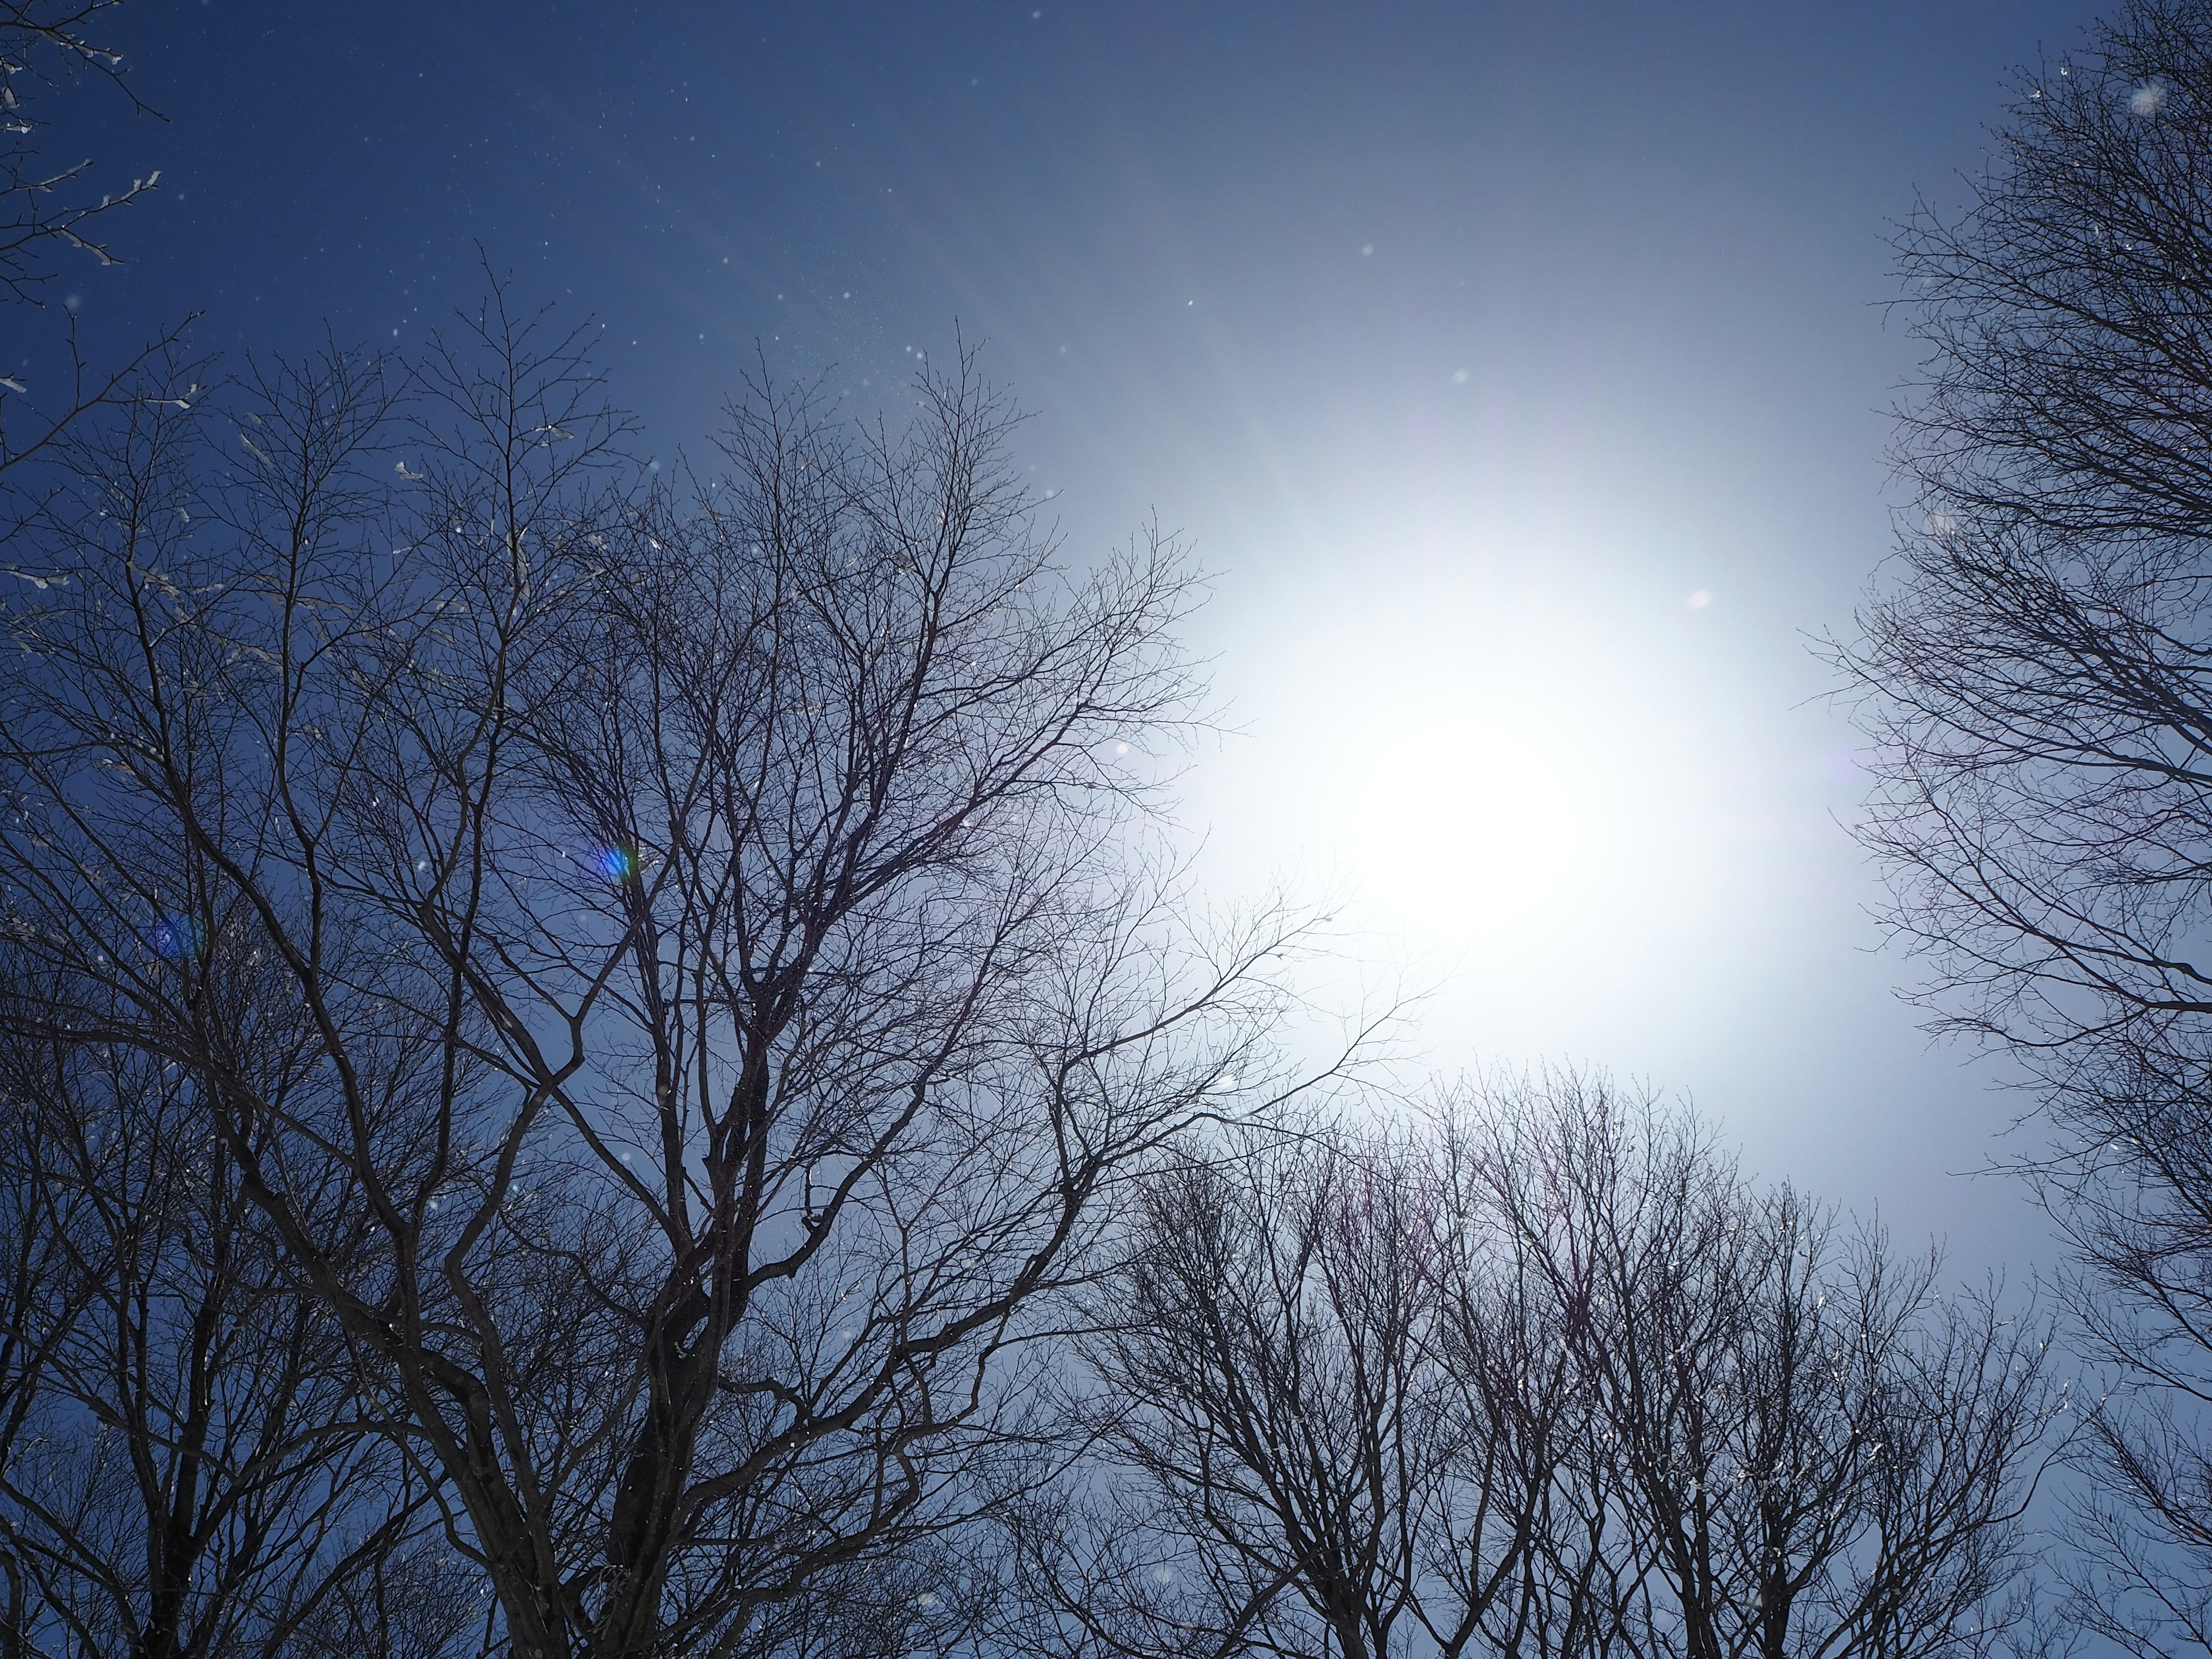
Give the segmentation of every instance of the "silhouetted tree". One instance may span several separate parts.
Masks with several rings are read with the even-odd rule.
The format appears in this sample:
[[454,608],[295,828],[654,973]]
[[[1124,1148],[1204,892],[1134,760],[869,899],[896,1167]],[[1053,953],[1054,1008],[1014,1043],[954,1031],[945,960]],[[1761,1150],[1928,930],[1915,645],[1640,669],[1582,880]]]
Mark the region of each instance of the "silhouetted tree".
[[1903,525],[1898,574],[1863,613],[1863,641],[1842,654],[1875,744],[1876,793],[1863,833],[1895,878],[1892,923],[1930,969],[1926,992],[1942,1024],[1993,1042],[2027,1068],[2054,1130],[2052,1154],[2030,1171],[2078,1253],[2069,1301],[2092,1348],[2134,1384],[2096,1419],[2095,1464],[2106,1495],[2090,1501],[2077,1536],[2099,1541],[2078,1600],[2092,1626],[2148,1653],[2212,1634],[2212,1455],[2195,1407],[2212,1394],[2212,964],[2204,956],[2212,911],[2212,9],[2195,0],[2136,0],[2091,33],[2088,51],[2028,70],[1964,214],[1918,213],[1899,243],[1929,358],[1929,382],[1905,416],[1899,459],[1918,496]]
[[[159,170],[94,196],[88,159],[58,164],[46,158],[40,144],[46,100],[64,85],[85,81],[102,84],[142,112],[152,113],[128,87],[119,54],[98,42],[94,26],[118,0],[0,0],[0,310],[43,304],[43,293],[71,255],[105,264],[118,263],[105,238],[106,217],[156,188]],[[173,329],[112,368],[96,369],[80,348],[73,309],[64,327],[60,355],[33,371],[13,362],[0,366],[0,475],[50,451],[59,439],[88,414],[127,395],[147,366],[175,344],[181,330]],[[28,331],[11,326],[11,341],[20,347],[29,342]],[[44,378],[57,383],[34,389],[29,381]]]
[[1575,1504],[1562,1468],[1581,1421],[1564,1351],[1458,1211],[1446,1164],[1421,1136],[1329,1129],[1286,1138],[1270,1132],[1162,1173],[1145,1190],[1143,1248],[1107,1283],[1086,1364],[1097,1383],[1081,1408],[1103,1458],[1070,1510],[1030,1516],[1023,1539],[1030,1591],[1077,1647],[1127,1655],[1337,1654],[1376,1659],[1406,1651],[1547,1653],[1583,1611],[1557,1571],[1574,1550]]
[[[27,1200],[9,1210],[23,1230],[19,1260],[37,1261],[40,1284],[15,1307],[9,1336],[37,1362],[14,1368],[9,1455],[0,1465],[0,1547],[14,1578],[3,1641],[10,1652],[171,1659],[299,1654],[308,1632],[339,1626],[347,1599],[410,1553],[443,1550],[425,1536],[422,1486],[400,1465],[397,1444],[357,1411],[356,1370],[328,1310],[297,1291],[215,1141],[196,1083],[175,1061],[115,1043],[0,1037],[0,1107],[19,1127],[9,1176]],[[477,1608],[466,1593],[445,1596],[449,1652]],[[342,1189],[320,1195],[334,1209],[346,1207]],[[347,1646],[374,1632],[356,1625]]]
[[[4,716],[6,920],[27,955],[99,990],[107,1037],[186,1064],[240,1190],[359,1352],[412,1462],[436,1476],[453,1545],[488,1577],[511,1650],[527,1656],[789,1651],[860,1630],[884,1651],[930,1644],[961,1627],[962,1526],[1006,1497],[983,1474],[1030,1438],[1032,1351],[1144,1171],[1194,1120],[1240,1112],[1289,1086],[1267,1046],[1281,1000],[1263,970],[1297,929],[1270,910],[1200,937],[1131,842],[1148,749],[1189,718],[1195,689],[1170,636],[1194,591],[1172,549],[1152,538],[1076,578],[1058,567],[1002,454],[1011,416],[962,360],[920,382],[906,426],[862,429],[764,385],[732,410],[724,477],[616,490],[617,421],[574,341],[507,313],[501,296],[412,380],[349,356],[269,374],[227,433],[177,398],[142,399],[44,519],[43,586],[11,605]],[[274,975],[297,1056],[276,1073],[259,1061],[243,985]]]
[[1034,1609],[1053,1616],[1027,1643],[1074,1654],[1668,1656],[1722,1659],[1978,1655],[1993,1650],[2022,1613],[2026,1558],[2018,1521],[2044,1462],[2054,1407],[2040,1338],[1983,1300],[1937,1297],[1934,1258],[1901,1263],[1874,1233],[1838,1240],[1826,1215],[1791,1188],[1753,1186],[1693,1121],[1582,1079],[1472,1094],[1420,1131],[1334,1131],[1215,1146],[1216,1158],[1163,1172],[1147,1189],[1146,1246],[1109,1284],[1107,1335],[1090,1345],[1085,1413],[1103,1455],[1056,1509],[1038,1505],[1018,1528]]
[[109,264],[113,257],[98,239],[100,217],[130,204],[157,184],[158,173],[133,181],[126,191],[103,192],[96,200],[88,193],[88,160],[60,166],[45,162],[38,145],[40,94],[60,82],[88,78],[109,84],[136,107],[144,108],[124,82],[120,54],[97,43],[91,28],[98,15],[113,9],[118,0],[0,0],[0,295],[16,302],[32,299],[55,276],[54,258],[74,250]]
[[[61,1185],[47,1178],[58,1146],[75,1138],[60,1103],[0,1085],[0,1239],[6,1241],[6,1273],[0,1306],[0,1484],[12,1480],[19,1452],[37,1438],[34,1412],[48,1366],[100,1278],[74,1270],[78,1261],[99,1255],[88,1212],[93,1196],[74,1184]],[[0,1571],[6,1577],[0,1609],[0,1651],[15,1659],[31,1652],[29,1632],[37,1617],[38,1587],[15,1541],[13,1513],[0,1514]]]
[[2046,1338],[1984,1298],[1940,1295],[1937,1258],[1898,1259],[1875,1231],[1838,1238],[1829,1212],[1792,1188],[1754,1186],[1693,1119],[1589,1079],[1565,1077],[1494,1092],[1473,1115],[1466,1156],[1497,1222],[1522,1243],[1548,1288],[1598,1429],[1608,1517],[1606,1647],[1638,1658],[1744,1659],[1748,1656],[1966,1656],[1990,1651],[2022,1613],[2021,1516],[2034,1489],[2059,1397],[2045,1382]]

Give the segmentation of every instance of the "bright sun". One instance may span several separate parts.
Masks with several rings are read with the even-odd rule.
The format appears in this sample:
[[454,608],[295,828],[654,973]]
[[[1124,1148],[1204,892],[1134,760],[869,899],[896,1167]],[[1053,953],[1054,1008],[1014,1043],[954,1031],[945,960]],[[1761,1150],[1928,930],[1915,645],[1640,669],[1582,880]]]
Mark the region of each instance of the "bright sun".
[[[1756,899],[1767,818],[1740,710],[1729,708],[1711,665],[1713,606],[1560,580],[1534,562],[1507,580],[1465,562],[1407,570],[1401,581],[1323,590],[1266,621],[1277,639],[1302,634],[1309,648],[1278,653],[1262,683],[1238,702],[1252,739],[1230,747],[1231,793],[1210,791],[1203,809],[1232,844],[1346,894],[1356,925],[1388,936],[1500,1012],[1522,1006],[1552,1026],[1560,1009],[1615,1008],[1632,1023],[1655,1017],[1709,979]],[[1546,1048],[1580,1032],[1530,1033]]]

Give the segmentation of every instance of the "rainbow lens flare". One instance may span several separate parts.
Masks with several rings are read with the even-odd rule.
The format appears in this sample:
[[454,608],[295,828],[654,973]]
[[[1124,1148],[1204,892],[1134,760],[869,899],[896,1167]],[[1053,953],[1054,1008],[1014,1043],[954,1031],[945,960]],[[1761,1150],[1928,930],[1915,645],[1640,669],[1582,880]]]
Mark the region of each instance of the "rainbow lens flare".
[[635,880],[639,873],[639,860],[635,849],[626,845],[614,844],[596,848],[589,857],[590,866],[602,878],[613,884],[623,884]]
[[197,917],[176,912],[161,917],[143,930],[143,940],[149,949],[161,960],[179,964],[197,960],[205,953],[208,932]]

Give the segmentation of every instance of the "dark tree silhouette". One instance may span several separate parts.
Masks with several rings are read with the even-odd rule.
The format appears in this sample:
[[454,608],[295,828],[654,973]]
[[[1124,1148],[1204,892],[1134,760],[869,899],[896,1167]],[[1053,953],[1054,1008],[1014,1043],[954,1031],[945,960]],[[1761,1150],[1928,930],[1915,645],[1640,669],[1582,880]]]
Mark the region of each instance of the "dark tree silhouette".
[[[0,1109],[9,1119],[8,1223],[21,1229],[16,1261],[32,1267],[9,1306],[9,1436],[0,1465],[0,1553],[11,1574],[0,1652],[182,1659],[392,1650],[374,1620],[351,1616],[378,1577],[434,1575],[445,1547],[425,1534],[433,1511],[380,1425],[358,1412],[356,1370],[328,1310],[297,1292],[213,1137],[199,1085],[175,1062],[120,1044],[0,1037]],[[465,1627],[483,1623],[474,1595],[450,1573],[413,1591],[419,1617],[444,1624],[435,1654],[462,1652]],[[337,1188],[319,1195],[334,1210],[351,1207]]]
[[[1148,753],[1191,718],[1196,686],[1170,638],[1194,591],[1173,549],[1153,537],[1078,577],[1058,566],[1002,453],[1012,416],[963,359],[921,381],[904,426],[862,429],[766,384],[732,409],[722,477],[617,490],[617,421],[575,345],[498,298],[403,389],[389,367],[343,355],[267,376],[228,431],[170,399],[139,401],[44,520],[43,586],[10,607],[5,714],[7,922],[30,957],[98,990],[104,1036],[187,1065],[240,1193],[364,1358],[413,1462],[436,1474],[455,1547],[489,1578],[514,1652],[535,1656],[738,1653],[797,1644],[823,1621],[908,1648],[958,1626],[962,1527],[1007,1497],[983,1474],[1030,1437],[1031,1344],[1115,1225],[1127,1186],[1196,1120],[1238,1114],[1291,1086],[1267,1046],[1282,1001],[1267,973],[1298,929],[1271,909],[1200,936],[1139,849]],[[272,1073],[240,987],[274,975],[297,1053]],[[895,1595],[927,1563],[944,1578]]]
[[1475,1118],[1468,1157],[1491,1212],[1535,1265],[1589,1401],[1611,1530],[1601,1584],[1611,1601],[1605,1647],[1641,1659],[1978,1655],[1992,1650],[2025,1613],[2021,1516],[2033,1493],[2063,1397],[2045,1382],[2047,1335],[1984,1297],[1941,1295],[1937,1257],[1899,1258],[1877,1231],[1839,1237],[1831,1212],[1792,1188],[1751,1183],[1694,1119],[1589,1079],[1565,1077],[1498,1091]]
[[[143,113],[154,113],[130,88],[119,54],[100,43],[95,25],[119,0],[0,0],[0,310],[43,305],[45,291],[72,257],[106,264],[118,263],[106,236],[110,216],[158,187],[158,169],[95,195],[88,159],[62,164],[46,157],[41,141],[49,100],[75,83],[97,83]],[[60,356],[34,369],[0,362],[0,477],[49,455],[59,440],[88,415],[132,393],[148,367],[173,348],[183,332],[179,324],[115,365],[97,368],[81,347],[73,312],[64,326]],[[14,343],[27,343],[27,332],[10,331]],[[55,384],[33,387],[31,381],[51,379]]]
[[1904,520],[1898,571],[1863,613],[1863,641],[1839,658],[1859,690],[1879,782],[1863,832],[1895,879],[1892,924],[1929,969],[1924,990],[1942,1025],[1991,1041],[2027,1068],[2053,1131],[2054,1152],[2029,1170],[2077,1251],[2069,1302],[2093,1348],[2130,1382],[2090,1439],[2106,1497],[2091,1501],[2077,1535],[2098,1541],[2077,1588],[2092,1626],[2148,1652],[2212,1634],[2212,1460],[2195,1408],[2212,1394],[2212,1070],[2211,887],[2212,679],[2212,9],[2193,0],[2137,0],[2091,33],[2087,51],[2028,70],[1965,213],[1916,215],[1899,245],[1929,359],[1928,384],[1905,416],[1899,461],[1918,495]]
[[1098,1385],[1080,1409],[1103,1455],[1085,1502],[1032,1517],[1022,1540],[1030,1594],[1085,1646],[1126,1655],[1337,1654],[1377,1659],[1401,1652],[1579,1651],[1590,1599],[1574,1594],[1583,1516],[1565,1468],[1583,1422],[1565,1351],[1523,1295],[1532,1285],[1498,1268],[1492,1235],[1469,1222],[1434,1141],[1416,1135],[1356,1134],[1341,1129],[1261,1133],[1158,1176],[1145,1190],[1143,1246],[1109,1282],[1085,1358]]
[[123,77],[121,55],[98,43],[93,30],[96,17],[114,9],[118,0],[0,0],[0,300],[33,301],[56,275],[56,258],[78,252],[102,263],[113,263],[113,256],[100,239],[102,216],[130,204],[158,184],[158,173],[132,180],[128,189],[89,194],[89,160],[57,165],[44,159],[38,140],[42,120],[41,96],[70,82],[88,79],[106,83],[135,107],[144,109]]
[[1936,1259],[1899,1260],[1877,1233],[1843,1237],[1801,1193],[1751,1184],[1693,1121],[1590,1080],[1565,1077],[1471,1093],[1420,1130],[1309,1132],[1215,1146],[1216,1158],[1163,1172],[1147,1188],[1146,1246],[1112,1281],[1106,1334],[1091,1344],[1085,1414],[1103,1455],[1058,1508],[1038,1506],[1018,1527],[1035,1648],[1097,1655],[1482,1655],[1905,1659],[1992,1652],[2027,1610],[2021,1516],[2046,1458],[2058,1395],[2046,1384],[2044,1340],[1983,1299],[1938,1297]]

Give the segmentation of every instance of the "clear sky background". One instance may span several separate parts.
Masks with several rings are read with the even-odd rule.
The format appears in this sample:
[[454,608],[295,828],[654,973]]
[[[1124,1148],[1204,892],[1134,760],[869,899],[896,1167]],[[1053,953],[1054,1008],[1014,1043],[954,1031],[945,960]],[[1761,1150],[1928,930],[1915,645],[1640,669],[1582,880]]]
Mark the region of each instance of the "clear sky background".
[[2004,102],[2007,70],[2076,42],[2088,9],[2052,0],[1316,5],[1109,0],[808,5],[132,0],[113,29],[164,124],[88,111],[63,131],[117,179],[159,166],[163,191],[118,231],[128,266],[69,281],[91,337],[114,343],[189,308],[207,348],[301,350],[320,337],[410,346],[483,287],[478,245],[524,296],[602,322],[617,395],[647,421],[647,448],[695,448],[753,349],[872,408],[959,329],[1036,416],[1021,447],[1079,561],[1158,514],[1219,578],[1194,634],[1239,733],[1198,754],[1183,793],[1207,889],[1225,897],[1274,878],[1344,894],[1352,947],[1381,978],[1398,962],[1435,985],[1419,1039],[1433,1067],[1592,1061],[1692,1095],[1767,1173],[1791,1176],[1914,1237],[1946,1234],[1962,1269],[2033,1257],[2040,1231],[2008,1182],[1965,1180],[2014,1113],[1993,1067],[1927,1043],[1890,990],[1911,964],[1874,951],[1874,875],[1841,828],[1862,787],[1811,637],[1838,630],[1887,550],[1887,409],[1914,367],[1884,237],[1920,193],[1955,204]]

